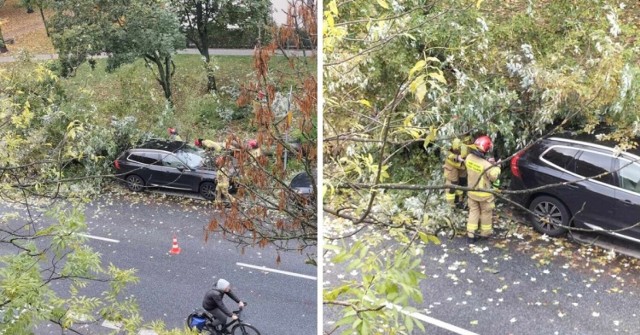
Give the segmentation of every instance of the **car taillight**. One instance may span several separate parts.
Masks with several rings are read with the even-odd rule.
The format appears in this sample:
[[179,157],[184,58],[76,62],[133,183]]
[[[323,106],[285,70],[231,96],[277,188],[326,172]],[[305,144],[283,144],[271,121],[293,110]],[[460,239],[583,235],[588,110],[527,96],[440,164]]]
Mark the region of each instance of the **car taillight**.
[[519,169],[518,165],[518,161],[524,153],[524,151],[520,151],[513,156],[510,162],[510,167],[512,175],[516,177],[521,178],[521,172]]
[[114,165],[117,170],[121,169],[120,168],[120,165],[118,160],[114,160]]

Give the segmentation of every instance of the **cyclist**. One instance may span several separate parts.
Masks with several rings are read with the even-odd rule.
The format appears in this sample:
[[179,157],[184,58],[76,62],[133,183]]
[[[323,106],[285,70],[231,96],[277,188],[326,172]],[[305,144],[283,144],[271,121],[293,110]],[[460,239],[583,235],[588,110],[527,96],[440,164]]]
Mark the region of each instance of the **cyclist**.
[[[240,308],[244,308],[244,303],[232,292],[230,283],[224,279],[219,279],[217,282],[216,287],[207,292],[203,300],[203,308],[214,317],[214,321],[213,326],[221,325],[222,328],[227,322],[227,317],[231,317],[234,321],[238,318],[236,314],[232,313],[225,305],[223,301],[224,296],[227,295],[236,302],[237,302]],[[228,333],[226,329],[220,329],[224,333]]]

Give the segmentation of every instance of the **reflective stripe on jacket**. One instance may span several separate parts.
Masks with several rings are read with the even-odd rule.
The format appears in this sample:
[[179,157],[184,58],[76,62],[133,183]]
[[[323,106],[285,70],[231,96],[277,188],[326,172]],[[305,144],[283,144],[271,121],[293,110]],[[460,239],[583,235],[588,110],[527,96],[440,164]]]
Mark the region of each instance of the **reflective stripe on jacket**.
[[[472,187],[476,190],[487,190],[491,189],[491,183],[498,179],[501,169],[497,166],[495,166],[485,159],[473,154],[468,155],[465,161],[465,165],[467,169],[468,177],[468,186]],[[480,191],[469,191],[468,194],[469,198],[478,201],[490,201],[494,198],[493,194]]]

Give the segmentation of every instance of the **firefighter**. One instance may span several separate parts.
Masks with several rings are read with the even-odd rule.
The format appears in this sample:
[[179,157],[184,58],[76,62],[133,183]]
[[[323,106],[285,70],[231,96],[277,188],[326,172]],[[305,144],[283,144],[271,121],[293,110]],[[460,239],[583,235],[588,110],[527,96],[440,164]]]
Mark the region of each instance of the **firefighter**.
[[487,190],[498,185],[499,179],[500,169],[493,158],[485,158],[488,152],[492,149],[493,145],[491,139],[485,135],[477,138],[465,160],[465,165],[467,170],[469,187],[475,189],[467,194],[468,199],[469,215],[467,226],[467,241],[470,243],[476,242],[477,237],[487,238],[493,233],[492,218],[493,210],[495,206],[493,194],[480,190]]
[[[445,185],[457,185],[466,186],[467,173],[464,161],[468,153],[468,146],[456,137],[452,142],[451,147],[447,152],[444,165],[444,171]],[[445,198],[448,204],[453,207],[459,204],[462,204],[463,196],[463,191],[450,188],[445,188]]]
[[173,128],[169,127],[171,128],[168,128],[169,137],[171,141],[182,141],[182,139],[178,133],[177,129]]
[[194,141],[194,145],[197,147],[216,152],[221,152],[223,151],[225,147],[224,143],[220,142],[217,142],[210,140],[198,138]]
[[222,202],[222,196],[224,196],[230,203],[235,202],[235,199],[228,191],[230,185],[228,173],[227,169],[224,167],[225,163],[225,159],[224,156],[221,156],[216,159],[216,164],[218,168],[216,177],[217,181],[215,202],[218,204]]
[[259,157],[262,155],[262,152],[258,145],[258,144],[257,140],[253,139],[247,141],[247,147],[251,156],[257,159]]

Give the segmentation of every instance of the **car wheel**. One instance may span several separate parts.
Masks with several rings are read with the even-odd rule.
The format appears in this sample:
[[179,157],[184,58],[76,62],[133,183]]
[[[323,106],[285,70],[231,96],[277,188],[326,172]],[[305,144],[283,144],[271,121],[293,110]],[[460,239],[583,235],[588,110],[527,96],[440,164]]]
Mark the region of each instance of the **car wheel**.
[[136,192],[142,191],[144,187],[144,180],[140,177],[137,175],[128,175],[126,179],[127,186],[131,191]]
[[563,227],[568,227],[569,225],[570,214],[568,210],[560,201],[555,198],[547,196],[542,196],[535,198],[529,207],[530,211],[533,212],[531,220],[534,227],[538,232],[554,237],[562,235],[566,233],[568,229]]
[[208,200],[214,200],[216,195],[216,185],[212,182],[203,182],[200,186],[199,192],[201,196]]

